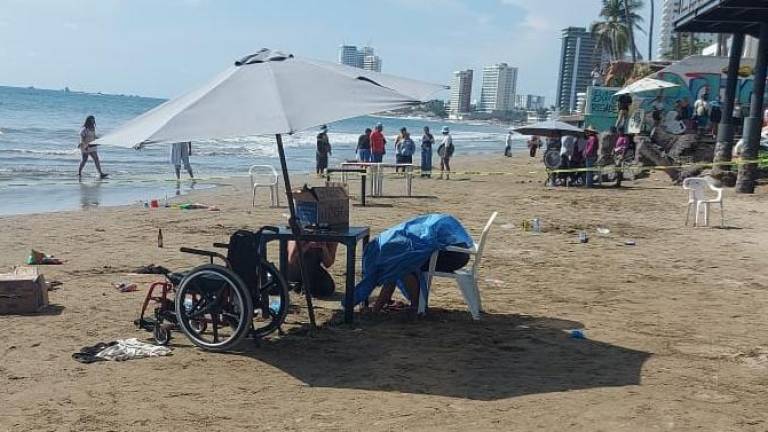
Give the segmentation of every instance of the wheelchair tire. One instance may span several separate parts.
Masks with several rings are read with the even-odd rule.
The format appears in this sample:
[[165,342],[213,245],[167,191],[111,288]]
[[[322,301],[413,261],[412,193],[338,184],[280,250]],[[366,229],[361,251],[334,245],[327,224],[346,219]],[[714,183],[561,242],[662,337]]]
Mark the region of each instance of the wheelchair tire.
[[254,337],[262,337],[270,334],[279,329],[285,320],[290,305],[289,286],[283,277],[272,263],[262,261],[260,264],[260,285],[253,290],[252,297],[254,306],[253,327],[252,331]]
[[186,275],[177,288],[175,306],[179,329],[198,347],[211,351],[227,351],[236,346],[251,330],[253,315],[253,305],[250,293],[245,284],[239,276],[225,267],[209,263],[195,268]]

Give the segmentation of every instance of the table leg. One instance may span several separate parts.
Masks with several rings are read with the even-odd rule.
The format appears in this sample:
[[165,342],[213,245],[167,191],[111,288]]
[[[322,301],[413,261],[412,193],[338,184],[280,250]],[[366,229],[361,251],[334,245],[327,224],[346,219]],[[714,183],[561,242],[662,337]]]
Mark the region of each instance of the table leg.
[[[370,236],[366,235],[362,240],[362,254],[363,256],[365,252],[367,247],[370,240]],[[369,300],[367,297],[364,301],[364,305],[366,308],[369,307]],[[362,273],[362,268],[361,271]]]
[[353,323],[354,306],[355,272],[356,245],[357,243],[356,238],[346,244],[347,252],[346,275],[346,279],[344,315],[344,323]]
[[280,239],[279,244],[279,270],[283,277],[287,279],[288,278],[287,267],[288,261],[287,240]]
[[408,197],[412,197],[412,186],[413,172],[413,168],[412,167],[408,168],[407,167],[406,178],[406,193]]
[[361,173],[361,196],[362,206],[365,207],[366,205],[366,184],[367,180],[366,175],[364,172],[362,175]]

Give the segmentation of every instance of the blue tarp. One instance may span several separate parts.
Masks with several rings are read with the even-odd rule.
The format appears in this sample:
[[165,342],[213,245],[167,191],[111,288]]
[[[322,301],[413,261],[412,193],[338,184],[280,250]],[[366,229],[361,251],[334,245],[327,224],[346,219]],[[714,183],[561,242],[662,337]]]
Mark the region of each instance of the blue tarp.
[[[378,285],[394,282],[402,289],[402,277],[412,273],[420,273],[421,266],[428,261],[434,252],[451,245],[467,247],[473,244],[473,240],[459,220],[448,214],[428,214],[416,217],[384,231],[370,242],[364,252],[362,265],[363,277],[355,290],[355,306],[365,300]],[[427,289],[424,278],[420,277],[422,291]]]

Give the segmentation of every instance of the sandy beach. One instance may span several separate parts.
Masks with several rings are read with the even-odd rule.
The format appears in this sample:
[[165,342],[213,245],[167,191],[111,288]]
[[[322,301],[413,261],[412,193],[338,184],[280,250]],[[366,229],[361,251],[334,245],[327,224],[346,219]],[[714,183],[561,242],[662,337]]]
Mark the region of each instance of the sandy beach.
[[[129,274],[134,268],[153,263],[176,269],[190,268],[203,261],[177,251],[180,246],[203,247],[226,239],[236,229],[280,222],[286,209],[251,208],[247,181],[235,179],[212,190],[192,192],[192,200],[218,206],[221,212],[146,209],[138,205],[0,218],[0,271],[21,264],[32,247],[66,260],[63,266],[40,267],[46,278],[63,282],[50,296],[51,308],[36,316],[0,316],[0,431],[159,431],[272,430],[385,431],[396,430],[455,431],[566,430],[589,431],[763,431],[767,429],[765,387],[768,382],[768,324],[766,255],[768,196],[762,188],[752,197],[725,192],[726,229],[684,227],[686,194],[661,172],[618,189],[545,188],[541,159],[492,157],[469,159],[459,156],[452,164],[456,170],[503,171],[511,175],[456,175],[449,181],[415,179],[415,198],[373,198],[369,207],[352,206],[351,217],[354,225],[370,225],[373,233],[425,211],[456,214],[476,236],[493,210],[500,212],[490,236],[479,280],[486,315],[473,323],[455,284],[438,279],[432,290],[429,316],[411,323],[398,314],[358,319],[354,326],[339,324],[339,301],[318,301],[319,331],[314,337],[305,333],[306,310],[288,316],[286,335],[243,345],[238,353],[214,354],[195,348],[177,332],[171,357],[83,365],[70,358],[81,347],[120,338],[151,338],[133,325],[149,283],[159,278]],[[539,217],[544,231],[538,235],[520,230],[521,221]],[[119,293],[111,283],[129,280],[140,284],[137,292]],[[342,250],[333,272],[339,286],[344,279]],[[388,179],[385,192],[400,194],[401,181]],[[568,329],[583,329],[586,339],[570,338]],[[157,228],[163,229],[165,248],[156,247]],[[588,232],[589,243],[578,243],[580,230]],[[611,230],[606,236],[596,233],[598,226]],[[293,294],[292,304],[302,305],[302,299]]]

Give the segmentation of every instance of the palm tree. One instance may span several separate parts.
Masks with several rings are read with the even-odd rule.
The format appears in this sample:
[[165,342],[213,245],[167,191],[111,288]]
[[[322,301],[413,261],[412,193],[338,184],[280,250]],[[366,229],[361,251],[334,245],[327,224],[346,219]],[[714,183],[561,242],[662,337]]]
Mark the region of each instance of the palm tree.
[[650,4],[650,18],[649,22],[648,43],[648,61],[651,61],[653,57],[652,55],[653,45],[654,23],[655,19],[655,0],[649,0]]
[[596,36],[598,48],[612,60],[620,60],[629,50],[634,62],[641,56],[634,42],[634,34],[635,30],[645,33],[641,25],[643,19],[637,12],[645,6],[643,0],[604,0],[600,13],[601,21],[594,22],[591,26],[592,33]]

